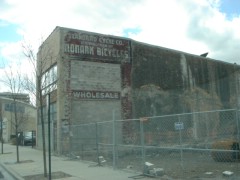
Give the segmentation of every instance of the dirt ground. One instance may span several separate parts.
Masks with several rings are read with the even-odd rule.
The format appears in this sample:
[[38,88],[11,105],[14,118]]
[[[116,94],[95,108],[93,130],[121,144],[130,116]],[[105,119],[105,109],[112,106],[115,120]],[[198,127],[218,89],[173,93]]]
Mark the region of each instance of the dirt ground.
[[[183,152],[181,153],[176,151],[172,152],[167,151],[159,152],[146,151],[145,157],[144,161],[142,156],[141,151],[133,151],[130,153],[119,153],[115,161],[116,168],[122,170],[131,170],[129,171],[139,172],[139,176],[131,178],[129,179],[144,179],[175,180],[184,180],[188,179],[199,180],[226,180],[224,179],[233,180],[240,180],[240,161],[230,162],[216,162],[212,157],[211,153],[207,152]],[[152,163],[154,168],[164,168],[164,175],[159,177],[153,177],[155,178],[141,176],[143,173],[143,162],[148,162]],[[103,155],[106,161],[102,166],[113,166],[112,151],[104,154],[100,153],[100,155]],[[97,162],[96,157],[94,154],[82,155],[80,159],[68,159],[70,160],[77,161],[81,160]],[[52,179],[58,179],[66,177],[69,177],[69,175],[62,172],[57,172],[52,174]],[[27,180],[47,180],[41,175],[34,175],[36,176],[23,177]],[[231,172],[234,174],[230,176],[224,176],[223,173],[225,171]]]
[[[212,158],[211,153],[207,152],[182,152],[184,153],[176,152],[164,152],[150,153],[146,152],[145,159],[144,161],[139,150],[138,152],[134,152],[130,154],[124,155],[119,154],[115,160],[115,164],[118,169],[130,169],[134,171],[143,172],[143,162],[148,162],[152,163],[154,168],[164,168],[164,174],[171,179],[205,179],[203,178],[212,179],[224,179],[229,177],[224,176],[222,172],[227,171],[232,172],[231,179],[240,179],[240,161],[228,162],[217,162]],[[107,166],[113,166],[112,154],[104,155],[107,162],[106,163]],[[95,161],[94,158],[90,160]],[[86,156],[85,159],[89,159]]]

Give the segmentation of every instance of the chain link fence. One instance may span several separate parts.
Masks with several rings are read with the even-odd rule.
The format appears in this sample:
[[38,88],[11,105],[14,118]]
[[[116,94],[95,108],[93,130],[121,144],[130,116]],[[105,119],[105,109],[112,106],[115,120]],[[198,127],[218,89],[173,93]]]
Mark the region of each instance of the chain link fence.
[[69,146],[69,153],[82,160],[94,161],[99,166],[105,164],[122,169],[132,169],[144,173],[146,161],[158,168],[163,168],[165,173],[177,178],[181,177],[188,178],[196,177],[207,172],[218,173],[227,170],[239,173],[239,162],[240,158],[239,149],[239,112],[233,109],[228,110],[210,111],[190,113],[148,117],[143,117],[139,119],[121,120],[116,120],[108,121],[77,125],[71,126],[69,131],[70,136],[69,145],[62,138],[62,147]]

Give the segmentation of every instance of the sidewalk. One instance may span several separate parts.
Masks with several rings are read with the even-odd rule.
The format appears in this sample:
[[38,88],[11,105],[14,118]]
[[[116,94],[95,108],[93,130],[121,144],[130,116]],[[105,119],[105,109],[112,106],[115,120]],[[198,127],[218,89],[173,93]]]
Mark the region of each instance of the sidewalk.
[[[87,162],[79,160],[70,160],[65,157],[58,157],[51,155],[51,173],[58,172],[62,172],[67,174],[72,177],[67,177],[61,178],[67,180],[129,180],[133,179],[128,177],[139,175],[139,173],[130,172],[122,170],[114,170],[110,167],[104,167],[94,166],[97,164],[93,162]],[[30,147],[19,146],[19,157],[20,163],[16,163],[16,146],[8,144],[4,144],[4,153],[0,155],[0,162],[3,167],[14,176],[19,180],[23,180],[28,176],[40,174],[43,174],[43,158],[42,151],[40,150],[33,149]],[[141,180],[150,179],[146,177],[140,179],[143,179]],[[48,164],[48,154],[47,156],[47,166]]]
[[[138,176],[142,173],[129,170],[115,170],[111,167],[101,166],[97,166],[98,163],[79,160],[71,160],[66,157],[60,157],[52,155],[51,158],[51,165],[52,179],[65,180],[132,180],[136,179],[147,180],[157,179],[166,180],[174,180],[168,176],[164,176],[153,178],[145,176]],[[16,145],[4,144],[4,152],[2,155],[0,151],[0,165],[13,176],[14,176],[16,180],[48,180],[48,178],[41,178],[37,177],[33,178],[29,178],[29,176],[43,174],[43,156],[41,150],[33,149],[28,146],[19,146],[19,157],[20,163],[16,163]],[[224,177],[217,176],[215,177],[199,178],[202,180],[221,180],[225,179],[234,180],[240,179],[236,176]],[[66,177],[61,176],[55,177],[54,174],[66,174]],[[48,153],[47,155],[47,167],[48,165]]]

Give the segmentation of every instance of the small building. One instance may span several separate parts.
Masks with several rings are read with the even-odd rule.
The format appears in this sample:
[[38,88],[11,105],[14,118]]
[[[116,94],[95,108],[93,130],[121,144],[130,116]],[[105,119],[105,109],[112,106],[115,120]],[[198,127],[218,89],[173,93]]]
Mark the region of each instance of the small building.
[[14,99],[28,103],[30,103],[30,99],[29,94],[25,93],[17,93],[5,92],[1,92],[0,95],[0,97],[11,98],[9,99]]
[[0,97],[0,123],[2,123],[2,127],[0,124],[0,129],[2,130],[3,138],[4,142],[10,142],[11,138],[16,136],[16,124],[18,127],[18,132],[23,132],[36,131],[36,118],[37,116],[35,107],[26,102],[21,101],[17,100],[12,100],[14,99],[4,97]]
[[[93,132],[86,128],[84,134],[74,134],[71,130],[71,126],[82,124],[111,120],[114,112],[115,118],[124,120],[133,118],[148,117],[171,114],[233,108],[238,106],[239,73],[239,67],[238,65],[207,58],[206,56],[196,55],[144,43],[127,38],[108,35],[61,27],[56,27],[39,49],[38,56],[38,67],[43,73],[42,83],[43,87],[42,91],[44,95],[50,94],[51,114],[51,122],[53,150],[60,153],[74,148],[70,141],[71,137],[82,136]],[[131,124],[123,124],[118,130],[118,135],[131,133]],[[194,123],[194,127],[200,127],[201,125],[195,118]],[[198,138],[200,133],[195,129],[194,138]],[[38,132],[41,133],[41,125],[38,119]],[[209,128],[215,130],[217,126],[213,124]],[[213,118],[215,122],[220,123],[219,119]],[[174,128],[174,125],[170,125],[169,131]],[[191,123],[185,129],[192,128]],[[41,107],[46,110],[46,106]]]

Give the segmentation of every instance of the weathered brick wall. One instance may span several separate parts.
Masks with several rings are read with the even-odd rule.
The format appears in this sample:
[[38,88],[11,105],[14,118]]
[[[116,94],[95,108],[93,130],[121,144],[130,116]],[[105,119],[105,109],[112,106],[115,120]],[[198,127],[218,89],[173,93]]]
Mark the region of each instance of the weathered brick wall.
[[[72,137],[73,145],[72,148],[77,151],[83,144],[87,148],[92,148],[90,145],[91,143],[94,148],[97,141],[95,139],[96,135],[96,131],[95,126],[93,123],[105,121],[111,121],[106,125],[98,124],[98,138],[102,137],[105,138],[111,136],[112,132],[112,124],[113,118],[117,119],[121,119],[121,102],[120,98],[121,86],[121,72],[120,65],[118,64],[103,63],[84,61],[71,61],[71,89],[73,93],[71,104],[71,111]],[[79,124],[87,124],[92,122],[91,128],[87,128],[78,127]],[[118,135],[121,131],[121,128],[118,129]],[[109,96],[105,93],[110,92]],[[104,99],[102,95],[106,95]],[[115,117],[113,117],[113,110],[114,114]],[[113,93],[111,96],[111,92]]]
[[71,90],[84,90],[84,98],[73,96],[72,113],[73,124],[89,123],[93,122],[106,121],[112,120],[112,111],[114,110],[118,113],[118,118],[120,118],[121,112],[120,93],[118,99],[100,99],[93,97],[87,98],[85,93],[89,91],[98,92],[106,91],[113,92],[121,92],[121,85],[120,64],[110,64],[93,62],[83,61],[72,61],[71,76]]
[[[133,118],[147,117],[194,112],[207,111],[212,111],[222,109],[237,108],[237,101],[239,85],[237,81],[239,74],[237,73],[239,66],[198,56],[163,48],[132,41],[132,53],[131,92],[132,96]],[[192,131],[194,135],[192,139],[197,140],[204,138],[206,134],[211,135],[219,133],[219,127],[231,128],[226,118],[222,118],[221,113],[217,113],[213,116],[204,116],[198,117],[193,115],[188,117],[190,119],[185,119],[184,128],[184,132]],[[179,120],[174,119],[170,119],[165,122],[165,132],[171,134],[175,132],[174,123]],[[145,129],[146,133],[152,134],[161,132],[158,130],[163,128],[149,120],[148,123],[149,129]],[[133,129],[137,124],[127,127]],[[208,128],[208,132],[206,132],[206,125]],[[232,116],[230,113],[228,116]]]
[[[62,126],[75,125],[86,123],[92,123],[100,121],[107,121],[112,119],[112,111],[115,111],[116,119],[127,119],[168,114],[231,108],[236,107],[236,91],[237,87],[235,70],[238,66],[217,61],[206,58],[164,48],[141,43],[129,39],[59,27],[50,35],[44,46],[44,50],[48,50],[47,45],[55,46],[51,52],[53,58],[49,61],[48,66],[53,62],[57,62],[58,70],[57,109],[57,125],[58,129],[57,136],[60,140],[62,137],[61,130]],[[120,129],[124,135],[133,132],[134,125],[126,121]],[[58,142],[58,148],[60,151],[62,142]]]
[[72,61],[71,64],[71,90],[97,90],[104,91],[102,90],[113,91],[121,91],[121,85],[120,66],[119,64],[101,63],[85,61]]
[[[179,113],[206,110],[210,110],[226,108],[230,108],[234,106],[233,98],[236,94],[236,78],[234,73],[236,66],[234,65],[198,56],[163,48],[136,42],[133,41],[132,46],[133,59],[132,62],[132,86],[134,117],[149,116],[153,116],[165,114]],[[188,97],[191,97],[191,102],[184,102]],[[205,106],[200,106],[200,102],[204,102]]]

